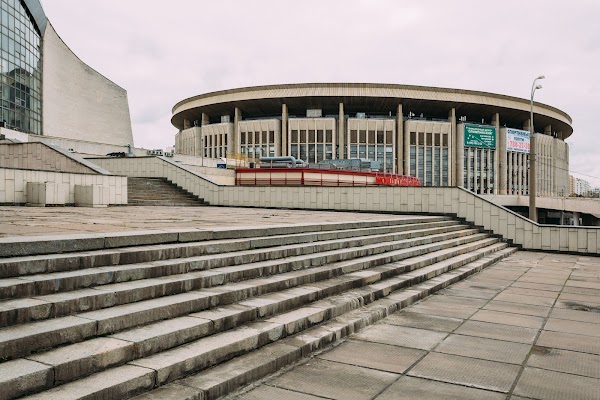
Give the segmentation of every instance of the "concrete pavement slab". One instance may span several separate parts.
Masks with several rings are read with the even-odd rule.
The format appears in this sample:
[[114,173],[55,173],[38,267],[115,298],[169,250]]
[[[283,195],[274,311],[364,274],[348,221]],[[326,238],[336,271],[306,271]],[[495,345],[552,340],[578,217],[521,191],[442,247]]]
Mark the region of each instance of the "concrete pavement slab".
[[564,293],[564,292],[559,295],[558,300],[565,302],[571,301],[585,304],[589,304],[593,306],[600,306],[600,298],[596,296],[590,295],[579,294],[571,293]]
[[535,399],[554,400],[598,400],[598,389],[600,386],[600,380],[592,378],[533,368],[525,368],[514,390],[515,395],[527,397]]
[[583,335],[598,337],[600,337],[600,330],[598,324],[594,324],[583,322],[563,320],[559,319],[549,318],[543,330],[553,331]]
[[513,288],[518,288],[531,289],[548,291],[559,292],[563,289],[563,286],[559,285],[552,285],[535,283],[527,282],[515,282],[510,286]]
[[480,310],[471,317],[470,320],[477,321],[488,322],[507,325],[525,327],[527,328],[540,329],[544,323],[544,319],[540,317],[522,315],[489,310]]
[[551,307],[554,303],[554,299],[550,299],[546,297],[539,297],[535,296],[512,293],[506,290],[494,298],[494,300],[499,301],[510,302],[514,303],[534,305],[544,306]]
[[430,379],[467,386],[507,393],[510,389],[520,370],[519,366],[490,361],[452,355],[437,353],[430,353],[411,370],[407,375]]
[[523,295],[539,297],[545,297],[551,299],[555,299],[559,296],[559,292],[527,288],[522,288],[511,286],[510,288],[504,291],[504,293],[516,294]]
[[595,296],[600,296],[600,290],[598,289],[583,288],[570,286],[565,286],[562,291],[564,293],[568,293],[581,294]]
[[549,313],[552,308],[544,306],[529,305],[493,300],[486,304],[482,309],[488,310],[499,311],[509,313],[534,316],[541,317],[546,317]]
[[467,321],[453,333],[471,336],[475,336],[493,339],[509,341],[520,343],[532,344],[537,336],[537,330],[528,328],[476,321]]
[[533,367],[595,378],[600,378],[600,356],[596,355],[550,348],[546,347],[534,346],[532,350],[531,355],[527,362],[527,365]]
[[419,304],[432,305],[452,305],[457,306],[480,307],[484,306],[488,301],[484,299],[476,299],[460,297],[453,296],[449,295],[436,294],[420,302]]
[[597,338],[590,336],[578,335],[569,333],[546,331],[542,331],[535,345],[553,348],[569,350],[586,353],[600,355],[600,342]]
[[558,285],[560,286],[565,284],[566,280],[566,278],[546,278],[534,276],[527,276],[529,277],[525,277],[518,279],[518,282],[522,282],[537,283],[541,284]]
[[318,359],[313,359],[272,380],[269,384],[281,388],[338,400],[369,400],[382,391],[399,377],[399,375],[376,370]]
[[473,388],[436,381],[407,376],[404,376],[393,384],[374,400],[415,400],[420,399],[424,400],[428,399],[443,400],[505,400],[504,394]]
[[412,348],[424,350],[430,350],[438,343],[447,336],[447,333],[438,332],[406,327],[383,324],[377,324],[359,333],[354,335],[353,338],[359,340],[385,344]]
[[421,313],[429,315],[462,319],[467,319],[480,309],[473,306],[462,306],[447,304],[429,304],[422,303],[411,306],[410,311],[416,313]]
[[320,355],[319,358],[331,361],[396,373],[403,373],[417,361],[425,355],[426,351],[383,344],[350,340],[331,350]]
[[435,348],[435,352],[457,355],[487,360],[513,364],[521,364],[527,356],[531,347],[530,345],[471,336],[467,336],[452,334]]
[[578,287],[583,288],[600,289],[600,282],[593,282],[574,280],[572,280],[568,282],[566,286]]
[[600,313],[596,312],[583,311],[567,309],[555,308],[550,312],[550,317],[558,319],[562,319],[583,322],[593,323],[600,324]]

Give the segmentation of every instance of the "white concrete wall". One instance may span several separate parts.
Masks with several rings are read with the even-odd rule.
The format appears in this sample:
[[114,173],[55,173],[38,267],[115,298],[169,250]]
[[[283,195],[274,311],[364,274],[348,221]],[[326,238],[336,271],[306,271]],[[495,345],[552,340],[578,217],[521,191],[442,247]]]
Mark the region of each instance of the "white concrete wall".
[[28,170],[4,168],[0,168],[0,204],[24,204],[28,202],[27,195],[27,182],[46,183],[50,183],[55,185],[57,204],[75,204],[75,185],[97,185],[102,187],[104,193],[108,193],[108,204],[115,205],[123,205],[127,204],[127,178],[123,176],[97,175]]
[[61,138],[84,140],[107,144],[120,145],[133,144],[133,140],[127,95],[126,91],[97,72],[84,63],[71,51],[57,34],[50,23],[44,32],[43,49],[44,56],[43,77],[43,134]]
[[503,237],[528,250],[558,251],[600,254],[600,228],[588,227],[571,227],[539,225],[462,188],[453,187],[258,187],[221,186],[214,184],[175,164],[159,158],[124,158],[122,159],[109,159],[100,166],[120,175],[147,177],[164,177],[214,205],[271,208],[319,209],[334,210],[410,213],[452,214]]

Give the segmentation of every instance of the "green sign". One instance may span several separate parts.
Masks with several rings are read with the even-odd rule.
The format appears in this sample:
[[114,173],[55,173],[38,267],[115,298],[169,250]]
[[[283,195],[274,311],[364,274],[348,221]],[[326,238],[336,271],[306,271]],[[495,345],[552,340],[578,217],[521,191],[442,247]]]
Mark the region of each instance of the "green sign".
[[496,149],[496,128],[492,126],[478,125],[470,125],[464,124],[464,147],[473,147],[491,149]]

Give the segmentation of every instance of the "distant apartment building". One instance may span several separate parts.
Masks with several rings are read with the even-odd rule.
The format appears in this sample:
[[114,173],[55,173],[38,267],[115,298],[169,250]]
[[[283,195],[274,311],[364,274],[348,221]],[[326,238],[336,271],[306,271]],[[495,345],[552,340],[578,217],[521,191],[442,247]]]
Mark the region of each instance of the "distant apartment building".
[[585,197],[590,196],[591,191],[591,187],[589,182],[585,180],[577,178],[575,178],[574,181],[574,186],[575,186],[574,190],[574,194]]

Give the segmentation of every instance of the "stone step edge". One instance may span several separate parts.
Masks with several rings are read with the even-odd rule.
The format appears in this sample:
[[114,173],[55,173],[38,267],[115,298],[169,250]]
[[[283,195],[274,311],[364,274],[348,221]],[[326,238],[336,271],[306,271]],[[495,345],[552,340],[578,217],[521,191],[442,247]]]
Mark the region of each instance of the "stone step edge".
[[[253,245],[252,242],[260,239],[249,239],[248,249],[236,243],[205,245],[216,250],[222,247],[233,246],[233,250],[229,252],[225,251],[151,261],[142,261],[138,263],[81,268],[76,270],[45,273],[7,278],[0,277],[0,301],[62,293],[83,289],[94,288],[106,285],[179,275],[215,268],[189,269],[189,262],[197,263],[202,257],[208,260],[223,259],[223,267],[240,265],[255,262],[263,262],[297,256],[316,254],[320,252],[356,248],[381,243],[386,243],[466,230],[465,226],[457,224],[443,226],[379,234],[328,239],[311,242],[275,244],[268,248],[259,243]],[[244,255],[251,259],[243,261]],[[133,267],[141,263],[139,268]],[[75,275],[60,276],[74,273]],[[40,279],[41,274],[44,279]]]
[[514,253],[518,249],[509,247],[454,270],[448,272],[437,277],[446,279],[437,282],[401,289],[358,310],[353,311],[279,341],[269,344],[250,353],[239,356],[226,362],[135,397],[131,400],[154,400],[168,397],[170,393],[177,392],[177,399],[190,399],[215,400],[276,372],[283,368],[299,363],[316,352],[323,351],[351,335],[360,331],[397,311],[405,308],[448,286],[480,271]]
[[[36,321],[78,314],[85,310],[96,311],[157,298],[191,292],[202,289],[221,286],[225,283],[237,283],[250,279],[241,271],[227,272],[227,268],[244,267],[241,265],[188,272],[186,279],[175,282],[156,282],[152,285],[135,288],[124,288],[117,293],[110,285],[129,285],[129,282],[118,283],[61,293],[4,301],[0,303],[0,327],[3,328]],[[441,245],[450,240],[465,240],[475,241],[488,236],[482,233],[477,233],[477,229],[465,229],[465,230],[398,241],[319,253],[297,257],[302,259],[297,261],[303,265],[302,270],[324,265],[329,261],[341,262],[370,257],[369,252],[374,255],[385,257],[386,253],[407,250],[406,242],[413,240],[421,243],[416,247],[429,245],[433,246]],[[278,260],[271,260],[262,263],[267,265],[252,268],[257,271],[272,269],[279,265]],[[286,263],[291,271],[294,270],[294,257],[288,257]],[[444,238],[440,241],[426,241],[440,236],[449,236],[450,239]],[[351,258],[345,257],[349,251],[357,253]],[[197,281],[195,289],[187,284],[192,281]],[[60,299],[60,295],[71,294],[66,298]],[[322,261],[318,265],[314,264],[316,258]],[[147,291],[147,298],[140,297]],[[142,280],[132,282],[132,284],[143,282]],[[245,267],[251,267],[253,263],[249,263]],[[120,293],[125,298],[116,297]],[[59,299],[52,302],[52,297]],[[152,288],[160,290],[156,293]],[[264,276],[261,271],[260,276]]]
[[272,236],[280,234],[345,229],[356,227],[382,226],[408,223],[419,220],[423,221],[428,218],[442,220],[450,217],[415,217],[411,218],[379,220],[367,220],[348,222],[329,222],[314,224],[275,225],[256,227],[172,229],[117,232],[112,233],[96,234],[53,235],[45,236],[12,236],[0,238],[0,258],[34,255],[63,253],[81,251],[106,249],[142,245],[198,241],[244,237]]
[[[427,283],[427,279],[436,279],[436,277],[445,276],[449,277],[452,272],[462,269],[471,264],[472,265],[478,263],[482,260],[488,259],[495,254],[500,254],[506,250],[506,249],[495,250],[483,248],[485,249],[479,249],[480,254],[471,255],[476,259],[474,260],[465,262],[465,260],[456,261],[458,265],[454,266],[437,266],[435,269],[435,275],[428,277],[433,272],[429,271],[422,271],[418,275],[409,277],[409,279],[401,284],[401,289],[389,294],[380,294],[381,297],[377,300],[370,302],[366,307],[373,307],[373,304],[381,304],[381,300],[384,300],[395,293],[403,291],[409,291],[415,287],[420,287],[422,292],[423,287],[427,287],[431,290],[439,290],[435,287],[440,287],[441,282],[436,282],[432,285]],[[299,331],[295,331],[291,334],[273,343],[276,344],[286,340],[294,340],[299,335],[304,336],[308,335],[310,338],[310,331],[316,327],[306,328],[306,329],[300,326]],[[369,300],[379,289],[372,288],[370,292],[374,292],[370,297],[369,293],[365,294],[354,293],[354,297],[359,297],[363,300],[353,305],[357,307],[365,308],[362,304],[366,304]],[[316,328],[320,327],[324,324],[335,324],[339,318],[346,318],[347,315],[357,311],[355,307],[354,309],[344,313],[339,316],[335,316],[320,323]],[[134,364],[144,359],[132,360],[127,364],[116,365],[111,368],[117,369],[129,366],[134,366],[142,368],[153,369],[146,367],[148,366]],[[63,390],[60,388],[68,388],[78,384],[76,380],[72,382],[62,384],[64,385],[45,387],[46,390]],[[92,378],[95,376],[101,376],[109,370],[107,370],[97,372],[90,376],[81,378],[83,381],[87,378]],[[307,356],[306,349],[305,347],[297,356]],[[256,351],[260,351],[260,348],[248,350],[251,352],[245,354],[251,354]],[[486,265],[494,261],[495,257],[485,262]],[[173,379],[166,378],[167,380],[163,377],[166,383]],[[261,323],[261,321],[256,321],[252,322],[248,322],[252,325],[252,323]],[[156,380],[159,379],[158,373],[160,372],[156,371]],[[262,322],[268,322],[268,318],[264,318]],[[428,267],[432,267],[438,263],[434,263]],[[272,346],[272,344],[268,344],[263,347]],[[418,273],[419,269],[412,271]],[[332,302],[331,307],[336,307]],[[348,304],[352,302],[351,298],[348,302]],[[326,298],[318,301],[328,300]],[[210,368],[204,371],[211,371]],[[305,306],[310,308],[310,304]],[[229,361],[224,361],[224,363],[231,362]],[[233,330],[228,332],[233,333]],[[393,282],[391,286],[394,286]],[[285,316],[285,313],[281,314]],[[214,336],[213,338],[210,340],[214,340]],[[43,396],[43,393],[39,394]],[[469,254],[467,253],[462,256]],[[393,300],[392,304],[394,304]]]

